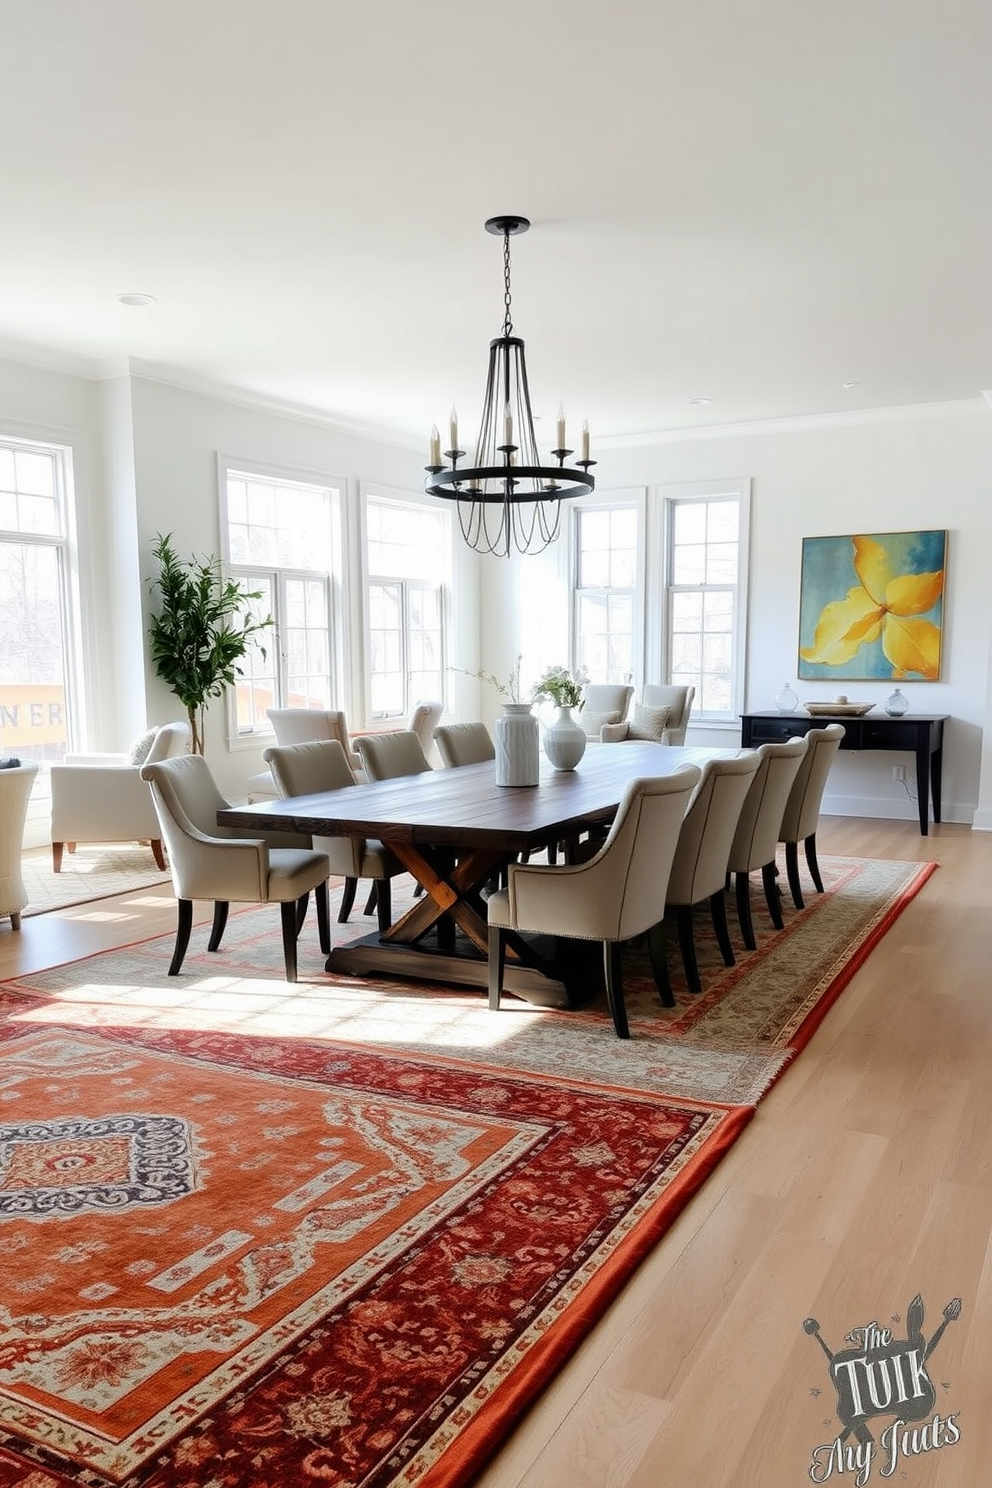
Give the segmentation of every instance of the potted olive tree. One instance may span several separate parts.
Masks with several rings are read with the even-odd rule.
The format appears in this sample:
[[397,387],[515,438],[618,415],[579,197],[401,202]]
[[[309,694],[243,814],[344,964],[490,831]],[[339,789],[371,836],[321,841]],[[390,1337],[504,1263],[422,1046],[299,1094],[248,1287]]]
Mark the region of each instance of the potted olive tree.
[[258,618],[256,602],[264,597],[260,591],[249,591],[223,574],[219,558],[213,556],[183,560],[175,553],[171,533],[157,536],[152,551],[159,564],[159,574],[149,581],[152,593],[158,596],[160,610],[150,618],[149,631],[154,670],[185,706],[191,730],[191,753],[203,754],[203,710],[208,699],[221,696],[225,688],[234,685],[253,638],[272,624],[272,617]]

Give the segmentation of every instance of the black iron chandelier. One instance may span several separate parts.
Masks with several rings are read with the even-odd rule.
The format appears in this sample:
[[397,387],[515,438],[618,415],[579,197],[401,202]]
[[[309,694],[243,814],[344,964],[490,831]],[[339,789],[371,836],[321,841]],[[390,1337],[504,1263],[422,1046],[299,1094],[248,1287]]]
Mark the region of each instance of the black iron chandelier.
[[566,417],[560,406],[556,423],[556,447],[549,452],[556,464],[542,464],[538,451],[522,339],[512,335],[510,269],[510,237],[528,231],[529,219],[510,214],[487,219],[486,231],[504,237],[504,320],[502,334],[490,342],[489,367],[482,415],[472,465],[460,465],[467,452],[458,447],[457,415],[453,407],[449,422],[449,448],[443,453],[450,464],[443,464],[437,427],[432,428],[426,493],[456,502],[463,539],[476,551],[508,556],[513,548],[522,553],[540,553],[559,533],[562,499],[582,496],[594,490],[595,482],[590,472],[588,423],[583,423],[579,459],[570,466],[565,462],[576,450],[566,447]]

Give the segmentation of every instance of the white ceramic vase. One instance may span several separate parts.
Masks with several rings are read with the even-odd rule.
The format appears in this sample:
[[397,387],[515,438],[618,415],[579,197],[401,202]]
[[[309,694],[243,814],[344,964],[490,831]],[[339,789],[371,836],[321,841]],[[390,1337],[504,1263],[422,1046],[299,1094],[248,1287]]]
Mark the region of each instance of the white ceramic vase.
[[546,728],[544,736],[544,749],[549,761],[557,771],[572,771],[583,757],[586,748],[587,738],[585,732],[572,716],[571,706],[560,706],[556,721]]
[[502,715],[495,722],[495,783],[500,786],[536,786],[539,781],[540,766],[538,722],[529,704],[505,704]]

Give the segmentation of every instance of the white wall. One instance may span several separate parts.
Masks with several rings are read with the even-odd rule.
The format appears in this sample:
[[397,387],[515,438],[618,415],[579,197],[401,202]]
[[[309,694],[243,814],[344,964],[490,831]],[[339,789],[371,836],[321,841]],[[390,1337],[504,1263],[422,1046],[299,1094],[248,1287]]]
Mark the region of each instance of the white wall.
[[[752,479],[746,707],[768,709],[787,678],[802,700],[824,693],[825,683],[797,683],[800,542],[804,536],[946,527],[949,533],[941,681],[904,684],[914,712],[946,714],[943,781],[944,819],[971,823],[979,802],[983,730],[990,726],[990,641],[992,630],[992,409],[979,400],[862,417],[852,421],[812,420],[776,429],[693,437],[619,449],[597,449],[597,492],[647,485],[649,516],[658,510],[657,487],[667,484],[747,477]],[[848,814],[915,818],[916,811],[903,786],[891,779],[893,763],[907,763],[904,755],[842,754],[832,775],[824,810]],[[484,578],[483,666],[513,654],[520,632],[511,628],[519,613],[517,565],[537,559],[487,563]],[[891,688],[884,684],[846,682],[825,690],[881,705]],[[649,625],[661,626],[661,598],[656,585],[648,594]],[[696,729],[692,742],[727,743],[726,731]],[[992,783],[986,781],[987,805],[992,821]]]

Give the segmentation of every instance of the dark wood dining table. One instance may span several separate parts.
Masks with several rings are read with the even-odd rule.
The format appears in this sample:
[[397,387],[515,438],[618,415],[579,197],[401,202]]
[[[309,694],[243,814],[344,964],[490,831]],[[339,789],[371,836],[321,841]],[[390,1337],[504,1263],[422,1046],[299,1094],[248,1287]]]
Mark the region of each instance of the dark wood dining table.
[[[218,823],[254,831],[287,831],[318,836],[356,836],[381,840],[423,888],[425,894],[385,932],[332,950],[325,964],[329,972],[357,975],[385,974],[485,987],[487,980],[488,926],[482,891],[487,882],[521,854],[531,855],[612,820],[628,783],[636,778],[671,774],[684,765],[740,756],[745,750],[684,747],[631,741],[618,744],[590,744],[575,771],[556,771],[545,761],[537,787],[497,787],[493,762],[430,771],[308,796],[264,801],[218,811]],[[566,1005],[573,1000],[560,957],[548,960],[518,936],[509,945],[505,988],[541,1005]]]

